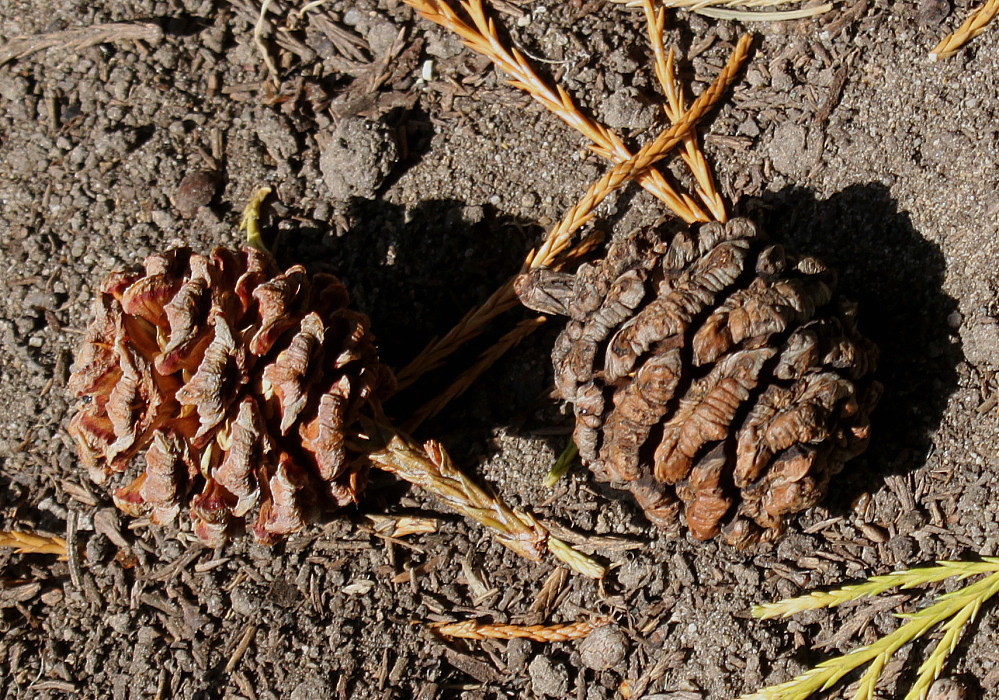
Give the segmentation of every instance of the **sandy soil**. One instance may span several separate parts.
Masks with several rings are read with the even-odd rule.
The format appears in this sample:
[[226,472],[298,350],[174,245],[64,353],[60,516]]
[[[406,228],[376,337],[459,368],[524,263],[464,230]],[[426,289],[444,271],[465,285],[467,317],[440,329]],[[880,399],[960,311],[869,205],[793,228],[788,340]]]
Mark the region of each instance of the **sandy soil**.
[[[576,470],[550,490],[540,480],[568,439],[572,419],[547,398],[554,325],[526,340],[420,433],[444,441],[457,461],[510,502],[603,542],[596,553],[614,568],[602,585],[569,576],[547,616],[531,609],[553,566],[518,561],[475,525],[445,515],[437,532],[395,544],[373,536],[365,513],[435,511],[433,502],[386,477],[376,478],[361,508],[268,549],[242,539],[219,551],[202,550],[185,533],[123,518],[78,465],[64,429],[73,406],[63,388],[95,287],[106,273],[172,245],[237,245],[239,211],[258,186],[276,188],[265,225],[279,259],[341,274],[377,330],[385,359],[398,368],[515,270],[524,254],[606,167],[565,126],[504,83],[494,70],[394,0],[332,0],[304,17],[275,2],[266,35],[283,80],[274,91],[251,35],[258,6],[246,1],[138,0],[132,3],[7,0],[0,9],[0,40],[114,21],[150,22],[163,31],[160,39],[43,51],[0,67],[0,461],[0,527],[69,535],[81,553],[71,562],[0,552],[0,689],[5,697],[238,697],[257,698],[614,697],[622,681],[656,698],[727,698],[788,676],[895,626],[891,611],[920,602],[917,595],[769,624],[747,618],[752,603],[946,557],[999,554],[999,411],[982,404],[996,394],[999,355],[999,26],[987,31],[954,59],[930,65],[926,50],[966,14],[970,3],[862,0],[815,21],[759,26],[748,69],[707,127],[706,149],[733,210],[752,213],[777,237],[838,267],[842,292],[862,303],[862,325],[882,348],[881,378],[886,387],[869,453],[849,465],[824,504],[798,517],[783,540],[748,552],[665,537],[646,524],[633,505]],[[657,131],[654,81],[640,15],[603,3],[505,2],[498,16],[517,45],[597,116],[638,144]],[[443,643],[416,623],[471,614],[512,622],[569,621],[606,613],[618,621],[595,651],[572,643],[491,642]],[[741,27],[678,13],[669,23],[667,41],[685,55],[681,74],[698,92],[716,73]],[[985,697],[999,697],[999,617],[992,606],[962,644],[947,672],[962,676]],[[617,236],[656,221],[664,212],[647,194],[629,189],[602,207],[597,226]],[[492,335],[389,406],[398,418],[441,389],[478,351],[524,315],[518,310],[496,323]],[[223,175],[209,206],[194,208],[177,187],[185,174],[214,167]],[[916,655],[907,648],[888,670],[885,698],[912,677]],[[470,572],[477,572],[496,593],[478,599]],[[416,582],[390,582],[412,565],[426,568]]]

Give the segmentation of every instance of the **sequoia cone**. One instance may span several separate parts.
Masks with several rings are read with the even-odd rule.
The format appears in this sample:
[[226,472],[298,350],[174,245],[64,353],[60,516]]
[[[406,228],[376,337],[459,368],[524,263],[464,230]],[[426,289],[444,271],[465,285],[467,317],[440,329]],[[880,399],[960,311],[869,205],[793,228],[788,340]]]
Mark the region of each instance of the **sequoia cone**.
[[154,523],[171,522],[186,505],[199,538],[213,547],[222,543],[231,532],[247,525],[258,540],[269,543],[302,527],[317,511],[354,502],[366,482],[366,462],[349,453],[346,443],[347,428],[363,410],[376,407],[381,393],[392,383],[390,372],[379,363],[367,316],[347,308],[349,297],[343,285],[331,275],[310,275],[299,265],[279,274],[268,254],[249,248],[236,252],[218,248],[206,257],[183,248],[147,257],[141,270],[113,272],[104,282],[69,381],[69,389],[82,403],[68,428],[93,479],[102,484],[112,475],[126,472],[141,452],[145,468],[113,494],[116,505],[132,515],[147,513]]
[[767,245],[751,222],[738,218],[725,224],[711,223],[664,240],[654,230],[614,243],[600,263],[581,265],[575,274],[536,268],[516,280],[520,300],[532,310],[569,316],[569,323],[557,339],[553,355],[557,392],[575,408],[574,438],[582,460],[599,479],[630,491],[654,524],[674,529],[681,511],[694,538],[707,540],[720,532],[729,543],[742,547],[780,534],[785,516],[813,506],[826,491],[830,478],[868,445],[869,415],[880,394],[880,385],[869,377],[877,360],[877,348],[857,331],[854,305],[834,294],[835,275],[815,257],[792,258],[778,245]]

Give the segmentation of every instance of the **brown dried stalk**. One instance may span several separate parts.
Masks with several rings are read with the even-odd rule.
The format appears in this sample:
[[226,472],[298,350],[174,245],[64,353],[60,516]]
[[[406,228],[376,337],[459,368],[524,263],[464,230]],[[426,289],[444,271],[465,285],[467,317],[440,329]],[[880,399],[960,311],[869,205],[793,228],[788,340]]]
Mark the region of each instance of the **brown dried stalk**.
[[14,531],[0,531],[0,547],[14,548],[18,554],[54,554],[64,558],[67,554],[67,543],[63,538],[52,536],[43,536],[28,532]]
[[473,620],[445,623],[435,623],[429,626],[438,634],[449,637],[475,640],[523,638],[542,643],[558,642],[585,637],[593,630],[609,623],[608,619],[600,619],[593,621],[584,621],[566,624],[544,625],[516,625],[481,623]]
[[[682,140],[684,135],[709,111],[724,92],[728,89],[747,54],[750,43],[750,35],[744,35],[738,42],[723,69],[712,83],[695,101],[683,116],[630,159],[616,166],[592,186],[556,227],[551,230],[542,246],[528,255],[522,270],[540,267],[550,267],[567,247],[572,235],[592,218],[595,208],[609,195],[630,179],[665,157]],[[511,278],[481,305],[467,313],[446,335],[430,344],[397,375],[399,388],[409,385],[419,376],[439,366],[443,360],[465,342],[479,334],[487,322],[516,304],[513,287],[515,278]]]
[[956,31],[944,37],[931,51],[929,55],[931,61],[935,61],[948,58],[956,54],[966,43],[980,34],[984,29],[999,13],[999,0],[987,0],[984,4],[975,10]]
[[642,147],[633,158],[616,166],[590,187],[587,192],[569,211],[562,220],[549,234],[545,242],[533,256],[529,256],[525,268],[549,267],[563,250],[567,247],[572,234],[591,219],[597,206],[608,196],[638,174],[663,159],[713,106],[733,81],[747,54],[751,40],[749,34],[741,36],[723,69],[712,83],[695,101],[689,110],[668,129],[662,132],[656,139]]
[[29,36],[14,37],[0,47],[0,67],[10,61],[27,57],[37,52],[51,48],[62,48],[78,51],[88,47],[104,43],[131,41],[155,42],[162,38],[163,32],[159,26],[151,23],[110,23]]
[[432,493],[453,510],[491,529],[498,542],[527,559],[539,561],[546,549],[576,571],[592,578],[602,578],[604,571],[603,567],[549,534],[545,527],[529,514],[513,510],[475,484],[456,467],[439,443],[429,441],[422,450],[405,436],[385,424],[369,424],[366,428],[380,437],[383,446],[369,449],[367,456],[373,466],[393,474]]
[[476,363],[466,370],[439,395],[419,408],[403,427],[410,433],[426,420],[436,415],[452,400],[463,394],[474,382],[482,374],[510,349],[514,347],[543,324],[547,318],[543,316],[539,316],[521,322],[487,350]]
[[[632,158],[632,154],[616,134],[580,111],[565,90],[558,86],[554,90],[539,78],[523,55],[515,49],[508,51],[499,37],[494,22],[485,15],[481,0],[463,0],[460,4],[472,20],[472,25],[463,21],[445,0],[403,0],[424,18],[458,34],[467,47],[489,58],[511,78],[509,84],[528,93],[536,101],[593,142],[591,150],[617,164]],[[640,184],[663,202],[682,219],[688,223],[708,220],[707,216],[690,197],[679,194],[658,171],[650,170],[637,178]]]
[[[643,0],[643,5],[649,38],[654,54],[655,73],[667,100],[663,108],[671,123],[676,123],[685,111],[685,101],[677,86],[674,73],[674,51],[665,52],[663,37],[665,25],[665,10],[661,8],[657,13],[654,8],[652,0]],[[728,221],[724,203],[720,194],[716,189],[710,169],[698,142],[696,130],[693,129],[684,136],[681,157],[694,176],[697,183],[695,190],[715,220],[722,222]]]

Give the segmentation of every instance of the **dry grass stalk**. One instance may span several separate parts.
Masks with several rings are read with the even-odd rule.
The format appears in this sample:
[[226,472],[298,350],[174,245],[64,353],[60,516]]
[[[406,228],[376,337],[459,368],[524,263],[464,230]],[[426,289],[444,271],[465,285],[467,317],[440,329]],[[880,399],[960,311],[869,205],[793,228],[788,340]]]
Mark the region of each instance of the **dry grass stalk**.
[[586,193],[569,211],[558,225],[554,227],[535,255],[529,257],[525,268],[549,267],[566,248],[572,235],[593,217],[595,208],[608,196],[637,175],[667,156],[672,149],[683,140],[684,136],[713,106],[732,83],[747,54],[751,40],[749,35],[743,35],[738,41],[725,66],[708,88],[695,100],[690,109],[651,142],[642,147],[631,159],[616,166],[591,186]]
[[[672,49],[666,54],[663,38],[665,27],[665,10],[661,9],[656,13],[652,0],[643,0],[643,5],[649,38],[654,54],[655,73],[666,98],[666,102],[663,106],[664,111],[671,123],[676,123],[682,116],[685,111],[685,101],[677,85],[674,73],[674,53]],[[722,222],[727,221],[727,214],[723,200],[714,183],[710,168],[699,145],[695,129],[691,129],[683,138],[683,149],[681,153],[684,162],[694,176],[697,183],[696,192],[715,220]]]
[[271,79],[274,85],[279,84],[279,73],[263,39],[263,35],[266,24],[266,15],[273,0],[263,0],[259,15],[252,34],[254,43],[262,57]]
[[[458,34],[467,47],[489,58],[510,77],[511,85],[526,92],[540,104],[593,142],[591,150],[617,164],[630,159],[633,155],[615,133],[584,114],[577,108],[569,94],[559,86],[554,90],[538,77],[524,56],[515,49],[508,50],[499,37],[494,22],[486,16],[481,0],[463,0],[460,4],[471,18],[472,24],[465,23],[445,0],[403,0],[424,18]],[[657,170],[641,173],[638,182],[686,222],[707,221],[708,217],[690,198],[679,194]]]
[[[773,11],[760,11],[759,8],[777,7],[792,4],[800,3],[800,0],[659,0],[664,7],[682,9],[716,19],[727,19],[741,21],[783,21],[810,18],[827,12],[833,8],[832,2],[793,10]],[[643,6],[645,0],[613,0],[611,1],[631,7]],[[746,8],[749,10],[732,9],[730,8]]]
[[67,543],[63,538],[52,536],[42,536],[27,532],[15,531],[0,531],[0,547],[14,548],[16,553],[23,554],[55,554],[65,559],[67,553]]
[[10,61],[27,57],[37,52],[51,48],[61,48],[76,51],[99,44],[131,41],[136,42],[140,41],[153,42],[160,40],[163,36],[162,28],[152,23],[109,23],[36,35],[14,37],[0,47],[0,67]]
[[469,620],[447,623],[435,623],[430,626],[435,632],[443,636],[475,640],[523,638],[542,643],[559,642],[585,637],[594,629],[608,623],[606,619],[591,621],[584,621],[567,624],[543,625],[515,625],[480,623],[474,620]]
[[555,538],[531,515],[511,509],[501,501],[482,489],[456,468],[450,458],[439,443],[429,441],[422,450],[390,427],[371,425],[368,429],[380,432],[384,447],[369,450],[368,457],[372,464],[430,492],[458,513],[490,528],[498,542],[527,559],[539,562],[546,548],[556,557],[578,572],[593,578],[601,578],[605,570],[599,564]]
[[545,316],[538,316],[521,322],[483,353],[477,362],[466,370],[439,395],[419,408],[403,427],[410,433],[426,420],[436,415],[452,400],[463,394],[474,382],[474,381],[508,351],[546,322]]
[[935,61],[948,58],[955,54],[969,41],[980,34],[984,29],[999,13],[999,0],[986,0],[986,2],[975,10],[956,31],[944,37],[931,51],[929,55],[931,61]]
[[425,534],[437,532],[438,522],[437,518],[424,517],[366,514],[367,519],[372,522],[377,532],[393,538],[399,538],[415,534]]
[[[654,140],[644,146],[630,159],[617,165],[590,187],[584,195],[569,211],[560,223],[552,229],[539,249],[529,254],[522,269],[552,266],[567,247],[572,236],[593,217],[595,208],[608,196],[637,175],[664,158],[682,140],[684,136],[713,106],[732,83],[748,52],[751,37],[744,35],[739,40],[723,69],[711,84],[694,102],[687,112]],[[398,387],[405,387],[421,375],[439,366],[444,359],[465,342],[479,334],[487,322],[517,303],[513,288],[515,278],[511,278],[492,294],[483,304],[467,313],[446,335],[430,344],[398,374]]]

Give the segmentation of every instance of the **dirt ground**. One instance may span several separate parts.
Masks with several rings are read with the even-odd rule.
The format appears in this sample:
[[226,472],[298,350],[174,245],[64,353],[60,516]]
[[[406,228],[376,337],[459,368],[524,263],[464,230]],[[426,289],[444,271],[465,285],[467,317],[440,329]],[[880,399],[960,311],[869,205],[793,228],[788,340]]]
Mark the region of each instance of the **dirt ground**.
[[[282,79],[275,90],[252,37],[259,6],[250,0],[137,0],[133,3],[6,0],[0,8],[0,44],[13,37],[121,21],[154,23],[163,35],[148,42],[117,41],[79,49],[52,48],[0,66],[0,528],[66,535],[81,552],[69,562],[0,551],[0,689],[5,697],[222,698],[612,698],[625,679],[637,698],[728,698],[783,679],[895,627],[891,612],[919,604],[918,594],[765,624],[748,618],[751,604],[942,558],[999,554],[999,411],[987,402],[999,388],[999,25],[991,28],[953,59],[931,65],[925,53],[972,5],[959,0],[855,0],[814,21],[758,25],[748,68],[706,127],[706,150],[732,208],[763,220],[774,237],[837,266],[843,293],[861,302],[862,327],[881,346],[885,397],[876,413],[872,448],[838,477],[826,502],[796,518],[783,540],[745,552],[661,535],[644,521],[635,506],[576,468],[552,490],[541,478],[568,440],[571,416],[548,399],[555,323],[522,343],[419,434],[447,444],[455,460],[508,501],[593,539],[612,573],[600,584],[569,575],[548,611],[533,606],[554,565],[522,562],[470,522],[443,513],[438,531],[396,544],[373,535],[366,513],[439,513],[433,501],[384,475],[374,480],[361,507],[268,549],[243,538],[218,551],[201,549],[187,532],[124,518],[78,464],[65,429],[73,405],[63,388],[97,283],[109,272],[173,245],[237,245],[239,211],[258,186],[275,188],[264,227],[281,261],[339,273],[373,323],[386,361],[398,368],[516,270],[523,255],[606,167],[564,124],[504,83],[496,71],[396,0],[332,0],[302,16],[287,2],[273,3],[264,36]],[[559,80],[585,108],[637,144],[658,131],[655,84],[640,14],[602,2],[506,1],[495,15],[544,76]],[[617,623],[583,648],[579,643],[441,642],[421,622],[469,617],[529,623],[612,615]],[[713,78],[742,26],[671,14],[666,40],[682,54],[681,74],[697,93]],[[992,604],[962,642],[946,673],[964,678],[979,697],[999,697],[999,615]],[[388,406],[398,419],[441,389],[482,348],[526,314],[518,309],[496,322],[489,337]],[[596,226],[620,236],[664,214],[649,195],[630,188],[603,206]],[[177,189],[184,175],[207,167],[222,173],[208,207]],[[885,698],[912,680],[918,655],[907,647],[886,671]],[[391,582],[414,565],[424,572],[412,581]]]

